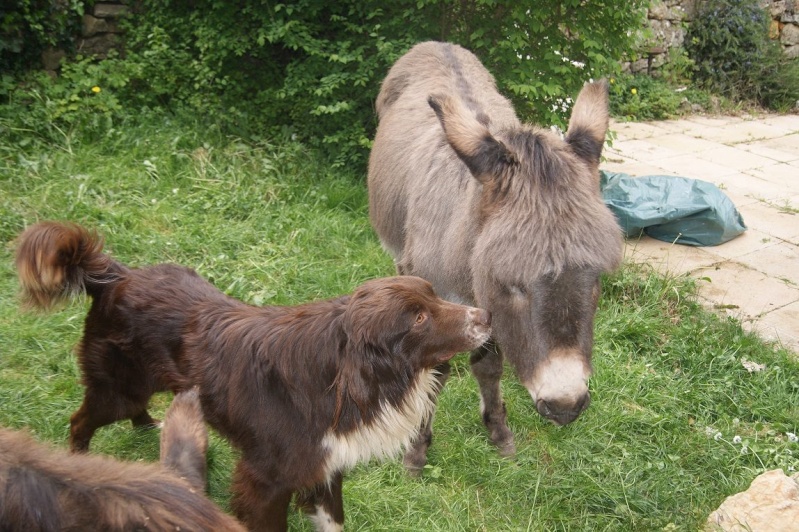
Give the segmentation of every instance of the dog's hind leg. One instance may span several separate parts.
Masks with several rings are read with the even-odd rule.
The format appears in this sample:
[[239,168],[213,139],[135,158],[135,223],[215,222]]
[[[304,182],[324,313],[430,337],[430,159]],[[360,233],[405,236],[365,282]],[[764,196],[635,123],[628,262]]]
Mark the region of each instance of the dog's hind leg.
[[157,428],[162,426],[162,422],[151,417],[149,413],[146,408],[139,413],[130,417],[133,426],[141,428]]
[[88,451],[90,442],[96,430],[101,427],[113,423],[120,418],[102,404],[102,399],[94,397],[87,390],[81,407],[71,416],[70,423],[70,448],[72,452],[80,453]]
[[158,426],[158,422],[152,419],[147,412],[147,405],[149,398],[141,397],[133,398],[120,396],[117,390],[100,389],[92,386],[86,388],[82,405],[72,416],[70,420],[70,447],[73,452],[87,452],[90,442],[97,429],[123,419],[131,419],[134,425],[151,427]]
[[[427,451],[432,442],[433,431],[432,433],[433,414],[432,413],[425,422],[424,421],[419,433],[406,451],[403,458],[403,463],[406,469],[411,475],[419,476],[427,461]],[[448,362],[435,367],[439,374],[437,376],[439,393],[443,388],[450,374],[451,368]]]

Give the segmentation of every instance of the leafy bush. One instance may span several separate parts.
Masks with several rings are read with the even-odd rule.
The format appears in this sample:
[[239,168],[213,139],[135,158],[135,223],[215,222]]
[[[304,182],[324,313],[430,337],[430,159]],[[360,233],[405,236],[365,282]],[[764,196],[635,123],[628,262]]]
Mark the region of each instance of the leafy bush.
[[707,0],[698,6],[696,17],[690,26],[686,36],[686,50],[695,63],[695,78],[705,88],[732,98],[742,100],[751,100],[779,110],[792,106],[799,96],[799,62],[787,59],[782,53],[780,44],[768,37],[769,16],[757,0]]
[[6,105],[0,105],[0,134],[7,135],[22,147],[35,141],[54,142],[97,139],[105,133],[126,113],[119,99],[129,81],[130,75],[125,68],[127,64],[114,57],[113,52],[108,60],[100,62],[80,56],[62,66],[60,77],[54,79],[42,71],[30,71],[26,76],[16,79],[6,76],[0,84],[0,101],[4,100]]
[[59,47],[69,51],[74,50],[74,40],[78,33],[86,3],[82,0],[4,0],[4,6],[0,16],[0,71],[9,72],[29,68],[31,64],[39,64],[38,58],[44,49],[50,47]]
[[627,120],[662,120],[676,117],[694,111],[694,104],[706,108],[709,104],[709,98],[708,94],[689,85],[679,85],[668,82],[664,79],[654,78],[647,75],[622,75],[611,79],[610,89],[610,104],[611,114],[616,117]]
[[[189,110],[237,135],[295,137],[330,154],[334,165],[356,164],[362,170],[376,125],[373,105],[380,83],[392,64],[416,42],[433,39],[459,43],[476,52],[499,81],[501,91],[513,99],[523,119],[548,124],[565,124],[569,100],[588,79],[618,72],[618,59],[632,50],[645,13],[646,0],[596,1],[586,5],[582,0],[502,2],[491,0],[441,0],[355,1],[293,0],[276,4],[250,0],[233,3],[204,0],[170,2],[142,0],[135,16],[126,21],[126,55],[98,68],[115,79],[114,96],[122,109],[136,110],[142,107]],[[69,79],[63,95],[52,96],[52,85],[45,92],[51,102],[75,95],[77,78]],[[81,61],[75,71],[89,74],[90,64]]]

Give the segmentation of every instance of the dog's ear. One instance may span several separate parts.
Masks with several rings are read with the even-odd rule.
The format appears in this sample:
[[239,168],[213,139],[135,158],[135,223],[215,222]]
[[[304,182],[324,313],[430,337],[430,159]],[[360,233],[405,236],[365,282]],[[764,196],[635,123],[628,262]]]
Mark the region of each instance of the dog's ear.
[[376,378],[373,379],[372,362],[382,355],[377,348],[350,336],[347,341],[340,359],[340,365],[335,384],[336,388],[336,406],[333,424],[334,431],[343,418],[348,418],[358,413],[363,418],[378,395],[378,384]]

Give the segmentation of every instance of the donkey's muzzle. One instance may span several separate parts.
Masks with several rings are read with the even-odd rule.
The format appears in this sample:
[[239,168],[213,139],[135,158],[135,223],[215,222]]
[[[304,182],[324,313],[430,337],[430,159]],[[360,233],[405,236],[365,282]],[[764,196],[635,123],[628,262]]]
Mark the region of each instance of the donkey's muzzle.
[[587,408],[590,403],[590,393],[586,392],[577,402],[539,399],[536,403],[536,408],[540,415],[559,426],[567,425],[577,419],[582,412]]

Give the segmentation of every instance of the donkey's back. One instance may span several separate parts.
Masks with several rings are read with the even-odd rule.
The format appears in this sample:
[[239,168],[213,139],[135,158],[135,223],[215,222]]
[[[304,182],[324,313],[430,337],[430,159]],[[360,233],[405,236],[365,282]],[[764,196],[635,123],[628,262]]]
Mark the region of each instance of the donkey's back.
[[[454,300],[467,300],[470,287],[468,260],[476,230],[469,206],[479,200],[479,186],[444,139],[438,118],[428,102],[430,94],[459,94],[464,103],[479,114],[478,120],[492,130],[520,127],[520,123],[510,102],[497,91],[494,78],[472,53],[456,45],[439,42],[425,42],[415,46],[395,63],[384,80],[375,104],[380,122],[370,159],[368,185],[371,221],[383,245],[395,258],[399,273],[416,271],[437,286],[443,297]],[[440,263],[418,264],[402,264],[403,251],[414,246],[432,247],[439,260],[460,273],[446,272],[444,278],[437,279],[436,272],[441,272]],[[409,209],[425,237],[421,242],[419,232],[407,228]],[[407,240],[416,238],[416,243]]]

